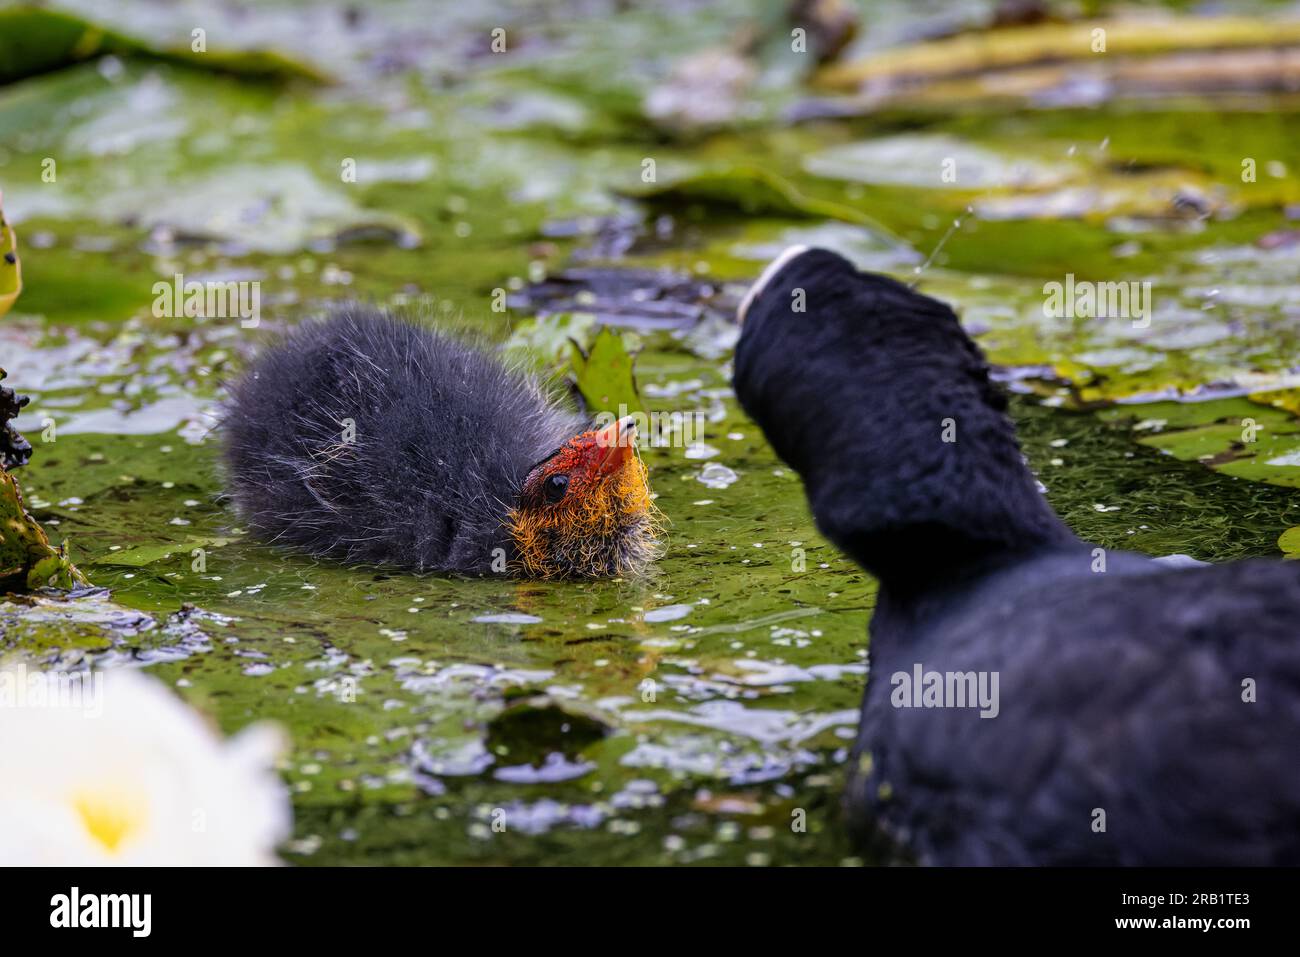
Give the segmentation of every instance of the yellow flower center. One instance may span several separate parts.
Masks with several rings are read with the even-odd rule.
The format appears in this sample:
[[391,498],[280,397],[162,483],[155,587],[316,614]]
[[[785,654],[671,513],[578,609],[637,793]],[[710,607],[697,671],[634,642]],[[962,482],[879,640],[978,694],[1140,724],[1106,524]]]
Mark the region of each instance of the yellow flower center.
[[90,835],[110,853],[115,853],[127,838],[142,829],[144,818],[143,803],[120,791],[83,791],[73,799],[73,805]]

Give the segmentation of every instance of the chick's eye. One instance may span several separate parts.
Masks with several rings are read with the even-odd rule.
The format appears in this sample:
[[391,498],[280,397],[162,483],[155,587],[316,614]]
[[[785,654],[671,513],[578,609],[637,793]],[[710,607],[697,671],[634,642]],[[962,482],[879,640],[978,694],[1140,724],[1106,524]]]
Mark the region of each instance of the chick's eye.
[[562,474],[557,474],[549,477],[544,484],[543,491],[546,501],[551,504],[558,502],[565,495],[569,481],[569,476]]

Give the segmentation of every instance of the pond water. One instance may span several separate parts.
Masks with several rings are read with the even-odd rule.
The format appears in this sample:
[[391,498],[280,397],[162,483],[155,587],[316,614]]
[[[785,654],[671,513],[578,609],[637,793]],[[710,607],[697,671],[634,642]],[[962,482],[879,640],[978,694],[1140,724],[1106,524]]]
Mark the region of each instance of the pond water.
[[[24,294],[0,324],[0,364],[31,403],[18,423],[37,448],[19,476],[32,512],[100,590],[69,601],[49,596],[0,602],[0,647],[47,665],[140,663],[231,732],[260,717],[283,723],[294,744],[283,771],[294,795],[295,835],[282,854],[291,863],[858,863],[837,818],[842,765],[856,729],[875,583],[815,532],[798,482],[737,408],[729,383],[730,311],[764,261],[792,241],[832,246],[869,268],[920,278],[922,290],[952,302],[1007,384],[1026,453],[1052,503],[1077,532],[1103,545],[1214,561],[1280,553],[1278,537],[1300,523],[1296,348],[1300,256],[1295,103],[1279,95],[1262,110],[1180,101],[1076,108],[900,111],[788,122],[804,95],[776,54],[758,60],[762,82],[722,129],[691,134],[647,124],[639,109],[685,51],[726,44],[751,16],[746,5],[677,3],[583,19],[584,4],[456,6],[432,25],[418,3],[366,5],[354,24],[341,8],[275,3],[240,16],[214,5],[207,42],[230,49],[267,41],[335,76],[334,85],[272,85],[138,57],[106,57],[0,89],[0,186],[23,253]],[[647,411],[698,414],[704,433],[642,449],[667,525],[666,554],[646,581],[564,583],[434,578],[313,562],[251,542],[223,503],[213,426],[223,383],[279,329],[350,297],[421,311],[546,358],[584,310],[626,330]],[[1150,321],[1046,317],[1043,285],[1066,278],[1149,282]],[[155,282],[185,279],[261,282],[262,321],[154,315]],[[113,12],[113,26],[138,35],[188,37],[190,20],[133,0]],[[889,5],[864,49],[934,21],[901,5]],[[519,46],[494,56],[489,31],[502,23]],[[935,175],[947,158],[973,174],[950,185]],[[1258,160],[1258,180],[1242,182],[1242,157]],[[1261,427],[1256,441],[1240,441],[1245,419]],[[509,292],[510,310],[492,310],[497,289]],[[41,180],[47,157],[57,159],[57,180]]]

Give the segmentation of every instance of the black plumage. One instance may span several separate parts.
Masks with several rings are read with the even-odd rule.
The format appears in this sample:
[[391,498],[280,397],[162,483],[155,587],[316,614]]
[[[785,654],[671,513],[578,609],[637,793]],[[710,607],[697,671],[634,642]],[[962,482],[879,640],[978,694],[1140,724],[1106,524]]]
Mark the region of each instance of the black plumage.
[[[983,357],[947,306],[886,277],[862,274],[835,253],[809,249],[776,266],[748,302],[734,368],[736,394],[781,456],[802,475],[815,519],[825,535],[881,581],[870,628],[870,671],[845,807],[864,837],[884,836],[920,862],[944,864],[1300,864],[1300,563],[1260,561],[1182,569],[1137,554],[1104,551],[1077,539],[1051,511],[1026,466]],[[998,715],[984,719],[971,707],[905,707],[897,693],[919,663],[925,672],[998,675]]]
[[[0,469],[11,470],[25,465],[30,459],[32,452],[32,446],[17,430],[10,420],[16,418],[30,401],[29,396],[20,396],[11,388],[0,386]],[[0,369],[0,380],[4,379],[7,374],[4,369]]]
[[426,326],[401,320],[374,309],[352,305],[323,320],[305,322],[260,355],[244,375],[232,384],[222,424],[227,485],[236,510],[257,537],[314,555],[367,564],[392,564],[422,572],[500,572],[515,550],[504,522],[529,469],[583,429],[585,420],[555,405],[532,379],[507,369],[494,356]]

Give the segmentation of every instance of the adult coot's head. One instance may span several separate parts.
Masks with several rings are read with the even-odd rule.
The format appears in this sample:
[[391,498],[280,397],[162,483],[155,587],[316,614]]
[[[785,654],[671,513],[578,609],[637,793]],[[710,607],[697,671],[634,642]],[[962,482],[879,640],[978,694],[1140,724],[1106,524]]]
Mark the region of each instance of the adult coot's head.
[[640,571],[654,555],[657,532],[656,511],[651,500],[646,468],[637,454],[635,421],[630,415],[603,428],[580,433],[530,469],[508,518],[519,561],[528,575],[550,578],[619,576]]
[[822,531],[874,573],[901,586],[986,554],[1034,548],[1069,535],[1039,494],[1018,447],[1002,393],[991,384],[987,362],[948,306],[888,277],[861,272],[841,256],[824,249],[793,247],[774,260],[758,279],[738,310],[744,328],[736,350],[734,384],[741,404],[762,429],[778,454],[801,474]]

